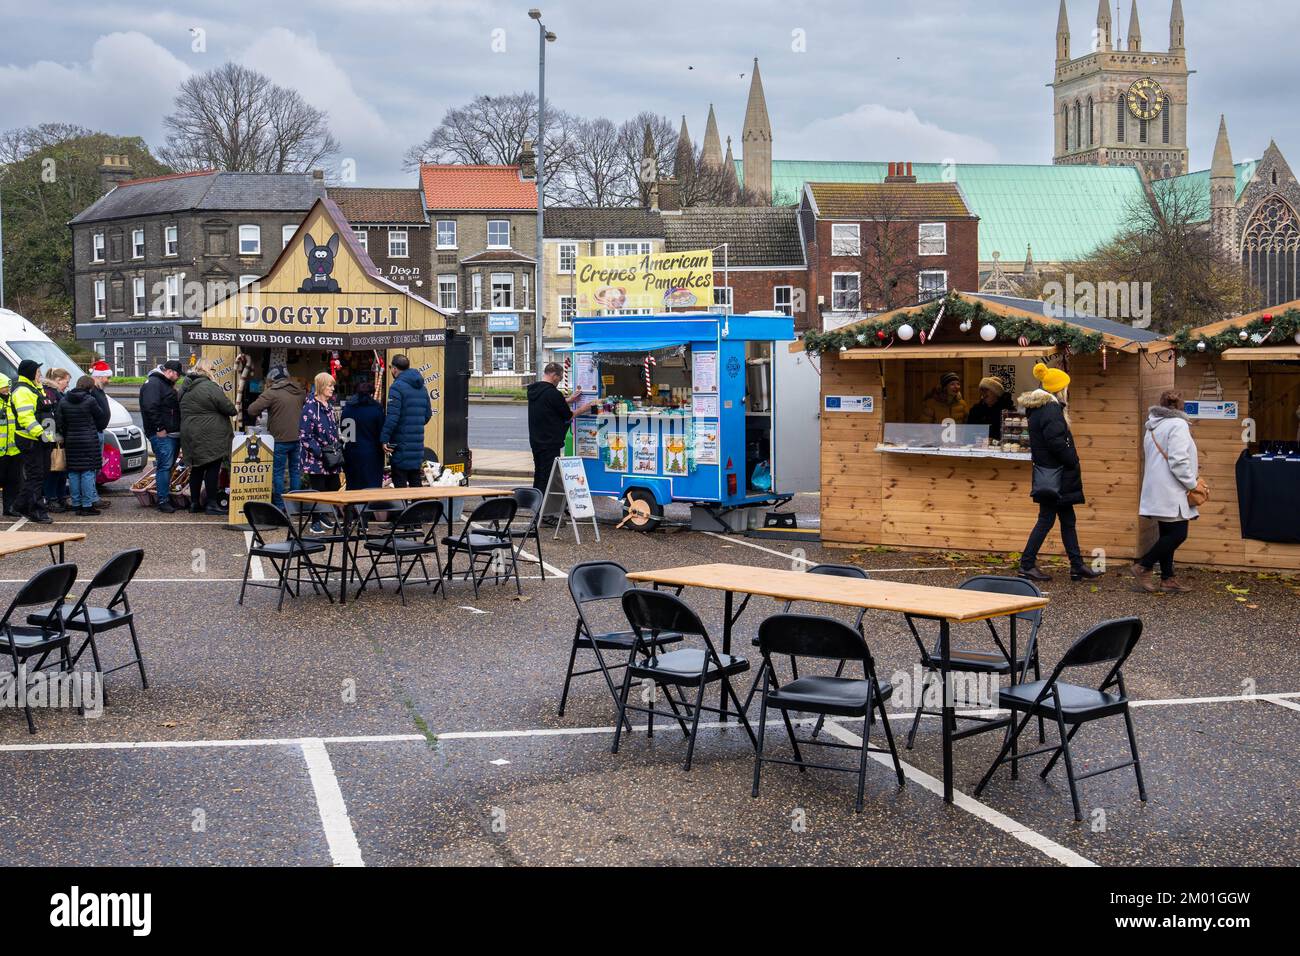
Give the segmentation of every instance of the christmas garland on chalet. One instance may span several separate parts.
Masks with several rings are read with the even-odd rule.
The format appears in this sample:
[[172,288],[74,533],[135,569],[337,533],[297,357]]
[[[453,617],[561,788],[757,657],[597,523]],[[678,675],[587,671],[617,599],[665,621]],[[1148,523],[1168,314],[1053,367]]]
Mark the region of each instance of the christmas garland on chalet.
[[1095,353],[1103,347],[1103,336],[1064,321],[1003,316],[987,308],[981,302],[970,303],[954,295],[932,302],[915,311],[898,314],[882,321],[867,320],[833,331],[808,331],[804,337],[804,349],[812,353],[834,352],[865,348],[888,348],[899,342],[926,345],[928,332],[943,310],[943,326],[987,343],[1004,342],[1031,345],[1057,346],[1072,354]]
[[1300,309],[1289,309],[1280,313],[1265,313],[1241,326],[1228,328],[1216,334],[1208,336],[1195,334],[1192,328],[1185,327],[1177,331],[1172,339],[1175,348],[1180,352],[1218,355],[1226,350],[1231,349],[1300,344]]

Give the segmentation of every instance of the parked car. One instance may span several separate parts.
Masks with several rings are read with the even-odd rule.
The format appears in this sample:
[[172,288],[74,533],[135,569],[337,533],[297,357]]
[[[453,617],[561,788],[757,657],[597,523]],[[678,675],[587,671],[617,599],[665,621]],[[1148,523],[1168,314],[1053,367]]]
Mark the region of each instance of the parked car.
[[[16,381],[18,364],[25,359],[33,359],[41,363],[43,373],[52,368],[59,367],[69,370],[73,384],[86,372],[37,326],[17,313],[7,309],[0,309],[0,371]],[[105,433],[105,445],[115,445],[121,454],[123,476],[144,471],[148,458],[146,438],[125,407],[109,396],[110,420]]]

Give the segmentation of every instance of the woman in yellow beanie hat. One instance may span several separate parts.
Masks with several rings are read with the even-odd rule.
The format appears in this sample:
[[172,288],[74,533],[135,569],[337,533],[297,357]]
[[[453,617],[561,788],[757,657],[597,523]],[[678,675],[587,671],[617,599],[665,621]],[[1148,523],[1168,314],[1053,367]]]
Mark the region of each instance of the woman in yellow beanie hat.
[[1100,577],[1102,573],[1093,570],[1084,563],[1077,536],[1074,506],[1084,502],[1080,463],[1064,406],[1071,377],[1064,370],[1039,363],[1033,367],[1033,375],[1042,386],[1021,395],[1017,403],[1026,408],[1033,467],[1031,498],[1039,505],[1039,516],[1022,553],[1019,575],[1028,579],[1043,582],[1051,580],[1051,576],[1037,566],[1037,556],[1049,532],[1059,519],[1062,543],[1069,558],[1071,580],[1078,581]]

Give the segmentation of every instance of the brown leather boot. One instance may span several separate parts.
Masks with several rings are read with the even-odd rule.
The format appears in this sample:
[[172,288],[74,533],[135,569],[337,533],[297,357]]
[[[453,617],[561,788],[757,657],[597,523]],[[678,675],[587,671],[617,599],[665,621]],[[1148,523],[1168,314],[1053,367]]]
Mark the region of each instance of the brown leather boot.
[[1144,591],[1150,593],[1156,593],[1160,590],[1153,581],[1152,571],[1139,563],[1134,563],[1131,568],[1131,572],[1137,581],[1139,588]]
[[1180,583],[1175,577],[1162,579],[1161,586],[1161,590],[1167,593],[1187,593],[1191,591],[1191,588]]

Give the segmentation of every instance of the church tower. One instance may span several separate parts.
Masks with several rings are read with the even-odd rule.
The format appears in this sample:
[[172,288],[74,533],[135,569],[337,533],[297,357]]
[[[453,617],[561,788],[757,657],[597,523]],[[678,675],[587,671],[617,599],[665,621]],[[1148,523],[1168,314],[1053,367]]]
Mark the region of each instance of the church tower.
[[751,81],[742,137],[742,154],[745,191],[755,195],[772,196],[772,131],[765,100],[757,58],[754,58]]
[[718,168],[722,162],[722,156],[721,143],[716,119],[712,103],[710,103],[701,157],[701,165],[707,168]]
[[1214,243],[1229,259],[1235,260],[1238,254],[1236,246],[1238,239],[1236,177],[1228,135],[1225,117],[1221,116],[1220,125],[1214,149],[1210,180],[1211,227]]
[[1117,36],[1108,0],[1099,0],[1093,44],[1080,56],[1071,56],[1067,4],[1061,0],[1058,18],[1053,96],[1054,164],[1138,166],[1152,179],[1168,178],[1188,172],[1187,122],[1188,70],[1184,40],[1184,23],[1180,0],[1173,0],[1168,52],[1144,50],[1137,0],[1132,0],[1125,42]]

